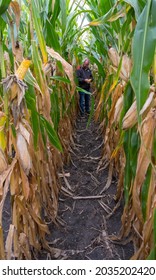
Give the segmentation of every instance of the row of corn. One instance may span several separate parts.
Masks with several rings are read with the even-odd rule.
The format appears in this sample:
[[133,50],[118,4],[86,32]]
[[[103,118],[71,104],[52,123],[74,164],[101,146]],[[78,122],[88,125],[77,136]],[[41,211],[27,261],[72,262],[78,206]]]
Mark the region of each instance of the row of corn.
[[[121,59],[115,48],[109,48],[108,55],[110,60],[108,72],[100,96],[95,114],[96,119],[100,118],[100,113],[103,109],[105,113],[102,123],[104,130],[104,145],[103,160],[109,161],[110,176],[116,175],[118,179],[116,198],[118,201],[124,197],[125,206],[122,218],[122,228],[117,238],[131,240],[134,242],[134,252],[133,259],[139,259],[154,258],[155,251],[154,222],[156,203],[156,196],[155,187],[156,183],[155,170],[155,143],[156,113],[156,91],[154,83],[151,85],[147,99],[139,114],[142,122],[138,122],[137,104],[132,87],[129,81],[132,65],[131,58],[125,54]],[[120,66],[119,76],[118,79],[114,79],[114,83],[110,84],[110,77],[113,72],[115,76]],[[154,68],[152,73],[154,76]]]

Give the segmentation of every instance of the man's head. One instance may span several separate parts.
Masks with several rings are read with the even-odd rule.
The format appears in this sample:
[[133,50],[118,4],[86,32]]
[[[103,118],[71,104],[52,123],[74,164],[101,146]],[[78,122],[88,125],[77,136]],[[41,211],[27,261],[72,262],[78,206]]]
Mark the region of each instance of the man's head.
[[86,58],[83,63],[83,68],[85,68],[85,69],[89,67],[90,62],[88,58]]

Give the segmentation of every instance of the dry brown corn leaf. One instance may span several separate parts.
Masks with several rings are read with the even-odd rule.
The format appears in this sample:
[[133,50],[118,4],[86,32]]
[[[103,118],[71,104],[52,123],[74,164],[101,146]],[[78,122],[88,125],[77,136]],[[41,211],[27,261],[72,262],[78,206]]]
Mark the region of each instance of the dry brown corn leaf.
[[10,191],[11,195],[19,194],[20,190],[21,178],[19,174],[20,174],[20,172],[19,163],[17,162],[12,173],[10,181]]
[[48,234],[50,233],[47,225],[42,222],[41,218],[37,215],[36,214],[28,204],[27,207],[31,216],[37,224],[38,225],[40,230]]
[[143,228],[143,238],[144,244],[145,244],[150,241],[151,235],[152,235],[153,227],[154,215],[154,211],[156,207],[156,195],[155,192],[152,198],[152,204],[149,206],[151,206],[150,208],[150,212],[149,216],[148,216]]
[[9,230],[9,232],[7,236],[5,250],[6,248],[6,256],[7,260],[11,260],[12,259],[13,251],[13,246],[14,230],[14,225],[11,224]]
[[15,165],[17,160],[15,158],[13,161],[6,171],[2,172],[4,173],[0,175],[0,186],[2,187],[4,183],[3,192],[3,194],[2,199],[0,203],[0,224],[2,224],[2,215],[4,203],[6,198],[10,183],[10,178]]
[[146,218],[148,221],[149,216],[150,218],[151,210],[151,206],[156,193],[155,187],[156,177],[155,170],[152,168],[150,183],[148,193],[148,195],[146,209]]
[[156,115],[156,111],[155,109],[151,109],[147,115],[141,126],[140,131],[141,140],[141,144],[138,156],[137,167],[136,174],[135,178],[132,192],[133,204],[134,210],[138,218],[142,223],[143,221],[142,212],[140,196],[141,188],[145,178],[148,167],[151,161],[152,149],[153,145],[154,133],[156,122],[155,124]]
[[74,94],[76,86],[75,87],[74,76],[73,69],[72,65],[71,65],[65,60],[60,56],[61,55],[52,49],[53,48],[46,47],[48,54],[54,58],[62,63],[64,70],[69,78],[71,82],[72,88],[71,94]]
[[30,260],[31,259],[31,255],[29,246],[28,239],[25,233],[20,233],[19,240],[20,248],[22,251],[26,260]]
[[22,182],[21,181],[24,196],[26,200],[28,199],[30,192],[29,182],[28,178],[22,168],[20,166],[20,170]]
[[21,12],[19,3],[15,1],[11,1],[9,8],[11,7],[15,15],[16,24],[17,30],[18,30],[20,23],[20,16]]
[[6,259],[5,252],[4,241],[3,234],[3,230],[1,224],[0,227],[0,260],[5,260]]
[[0,176],[7,168],[7,164],[5,156],[3,151],[0,149]]
[[14,220],[18,222],[17,219],[17,209],[20,209],[23,219],[25,219],[25,224],[27,221],[27,231],[28,235],[27,236],[29,240],[29,243],[33,246],[38,250],[40,250],[40,245],[38,241],[38,228],[36,223],[32,218],[26,205],[24,198],[19,198],[19,196],[15,198],[15,202],[16,204],[14,214],[15,212]]

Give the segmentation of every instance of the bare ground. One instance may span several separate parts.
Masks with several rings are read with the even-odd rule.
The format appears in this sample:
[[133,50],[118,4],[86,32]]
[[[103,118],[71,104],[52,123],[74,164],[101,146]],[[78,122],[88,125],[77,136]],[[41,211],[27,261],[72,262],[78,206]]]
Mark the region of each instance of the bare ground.
[[[102,169],[97,172],[98,165],[102,154],[103,139],[99,132],[97,125],[92,121],[88,128],[86,128],[87,120],[87,116],[84,120],[80,118],[77,120],[76,129],[74,137],[75,143],[71,150],[71,164],[64,166],[65,176],[62,180],[62,189],[59,200],[58,226],[51,224],[50,227],[51,235],[47,237],[51,245],[58,249],[62,253],[55,254],[55,256],[50,255],[49,258],[54,259],[85,260],[90,259],[94,260],[125,259],[129,259],[133,254],[133,246],[132,242],[125,244],[113,242],[111,238],[112,235],[118,235],[121,227],[121,219],[123,208],[123,201],[113,215],[109,217],[109,213],[113,210],[116,204],[114,197],[116,190],[116,179],[105,193],[102,193],[103,197],[99,197],[100,193],[103,189],[107,181],[108,173],[108,169]],[[42,259],[47,258],[47,252],[43,251],[39,258]]]

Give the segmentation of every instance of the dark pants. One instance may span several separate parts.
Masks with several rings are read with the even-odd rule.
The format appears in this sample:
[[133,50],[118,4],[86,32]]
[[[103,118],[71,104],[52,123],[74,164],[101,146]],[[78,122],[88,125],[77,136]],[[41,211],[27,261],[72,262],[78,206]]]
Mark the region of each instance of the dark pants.
[[88,94],[82,93],[84,92],[79,92],[79,102],[81,113],[84,114],[85,110],[88,114],[90,110],[89,104],[90,102],[90,95]]

